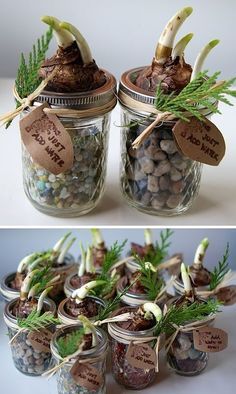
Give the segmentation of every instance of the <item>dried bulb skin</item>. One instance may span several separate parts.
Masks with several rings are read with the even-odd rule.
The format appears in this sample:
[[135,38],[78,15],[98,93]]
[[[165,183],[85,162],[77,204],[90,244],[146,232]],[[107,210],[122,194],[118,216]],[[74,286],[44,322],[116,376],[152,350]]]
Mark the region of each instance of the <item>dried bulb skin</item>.
[[56,66],[59,66],[59,69],[55,76],[48,83],[46,90],[62,93],[73,93],[93,90],[102,86],[106,81],[105,73],[99,69],[95,61],[88,64],[83,64],[82,58],[76,41],[74,41],[71,46],[65,48],[59,47],[55,55],[48,59],[43,63],[39,72],[39,76],[44,80],[53,71]]
[[10,286],[11,288],[16,290],[20,290],[21,287],[24,280],[26,276],[26,274],[25,273],[21,273],[17,272],[15,278],[10,282]]
[[192,67],[184,61],[183,56],[181,59],[177,56],[174,61],[170,55],[163,64],[158,63],[156,59],[154,58],[151,65],[145,68],[141,71],[136,79],[135,84],[138,87],[146,91],[150,92],[155,93],[158,85],[161,85],[161,88],[164,93],[169,93],[174,92],[179,93],[190,81],[192,71]]
[[210,273],[205,267],[196,265],[197,264],[193,264],[193,265],[189,267],[189,272],[191,279],[192,282],[195,287],[202,286],[206,286],[210,284],[211,279],[211,275]]
[[70,282],[73,288],[78,288],[91,281],[96,279],[98,275],[97,273],[85,273],[84,275],[80,276],[76,275],[72,277]]
[[32,311],[32,310],[37,308],[38,301],[35,299],[27,300],[29,299],[23,300],[18,299],[14,306],[13,305],[12,314],[15,316],[20,319],[28,317]]

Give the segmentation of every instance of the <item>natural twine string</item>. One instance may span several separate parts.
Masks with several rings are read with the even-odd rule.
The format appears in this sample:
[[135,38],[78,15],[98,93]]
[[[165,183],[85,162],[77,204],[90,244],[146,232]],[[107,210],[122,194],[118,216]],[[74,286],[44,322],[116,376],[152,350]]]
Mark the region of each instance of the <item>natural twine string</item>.
[[[218,291],[222,288],[223,288],[236,277],[236,272],[232,272],[230,269],[225,275],[223,279],[215,289],[211,290],[198,290],[197,288],[195,289],[196,295],[198,295],[204,298],[206,298],[210,296],[215,295],[217,296]],[[182,286],[179,286],[177,281],[176,283],[175,281],[174,287],[181,292],[183,292],[183,290]]]
[[[17,108],[1,116],[0,117],[0,127],[12,120],[17,116],[21,114],[27,107],[32,108],[32,104],[35,99],[40,95],[47,85],[49,81],[53,78],[60,68],[60,66],[57,66],[48,77],[43,80],[33,93],[32,93],[27,97],[22,99],[19,95],[17,91],[16,86],[13,87],[13,94],[16,99],[21,105]],[[44,108],[44,112],[49,115],[52,114],[64,117],[74,117],[79,119],[81,118],[94,117],[105,114],[111,111],[115,107],[117,100],[115,95],[109,102],[103,105],[99,106],[95,108],[87,109],[80,109],[58,108]]]
[[[119,91],[119,97],[120,103],[125,106],[139,112],[145,112],[154,117],[155,117],[154,121],[133,141],[132,145],[133,149],[138,149],[143,142],[152,132],[155,127],[160,123],[172,121],[176,120],[176,116],[171,113],[167,111],[163,112],[158,111],[153,105],[142,103],[132,98],[128,95],[122,91]],[[206,109],[200,109],[199,111],[202,115],[206,115],[210,112]],[[184,117],[192,117],[193,115],[188,112],[183,112]]]

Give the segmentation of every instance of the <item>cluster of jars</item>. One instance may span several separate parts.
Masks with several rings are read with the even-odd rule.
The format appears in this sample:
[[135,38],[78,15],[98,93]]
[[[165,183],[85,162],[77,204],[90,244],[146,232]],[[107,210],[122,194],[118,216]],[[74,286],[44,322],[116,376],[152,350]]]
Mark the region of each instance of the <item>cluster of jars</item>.
[[[73,271],[68,269],[68,274],[63,276],[64,296],[58,298],[58,293],[52,293],[44,302],[44,311],[50,311],[61,320],[62,327],[58,329],[54,326],[46,327],[53,334],[48,349],[35,349],[29,337],[30,333],[26,330],[17,334],[19,328],[16,316],[14,316],[14,307],[20,293],[10,287],[15,273],[6,276],[1,283],[1,292],[6,303],[4,317],[8,330],[10,339],[12,339],[11,346],[13,360],[16,367],[20,372],[32,376],[39,376],[51,369],[54,365],[62,363],[57,348],[57,339],[79,328],[78,315],[82,314],[86,316],[93,322],[97,319],[98,313],[105,305],[107,300],[89,295],[78,306],[71,302],[71,295],[74,289],[74,285],[77,275],[78,266],[74,261],[72,256],[68,256],[64,266],[64,272],[73,265]],[[148,327],[140,327],[134,330],[121,323],[111,322],[106,329],[96,328],[98,339],[97,345],[80,353],[79,358],[93,366],[100,374],[100,385],[95,391],[79,385],[74,379],[70,372],[73,365],[78,359],[71,359],[64,363],[57,371],[58,394],[75,394],[79,392],[88,393],[106,393],[105,379],[106,369],[106,359],[108,354],[110,359],[109,363],[114,377],[117,382],[127,388],[140,390],[150,385],[154,380],[156,376],[155,368],[143,369],[130,365],[126,358],[126,354],[133,337],[143,339],[147,338],[147,344],[152,348],[155,343],[149,339],[154,335],[155,323]],[[185,332],[179,331],[167,353],[167,361],[170,368],[179,374],[189,376],[198,374],[205,369],[208,359],[208,354],[194,348],[193,331]],[[143,290],[136,286],[121,297],[119,308],[113,314],[117,315],[125,312],[135,311],[147,301],[147,295]],[[122,292],[126,283],[135,273],[138,267],[136,261],[130,261],[122,267],[123,275],[119,281],[116,290],[118,294]],[[164,298],[157,299],[157,303],[162,308],[164,303],[174,301],[175,297],[164,292]]]

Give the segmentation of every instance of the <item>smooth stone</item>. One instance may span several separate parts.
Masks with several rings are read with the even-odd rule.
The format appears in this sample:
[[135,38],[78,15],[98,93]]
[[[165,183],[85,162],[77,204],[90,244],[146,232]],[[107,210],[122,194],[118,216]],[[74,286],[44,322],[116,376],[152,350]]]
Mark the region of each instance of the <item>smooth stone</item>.
[[156,176],[150,175],[148,177],[148,189],[150,192],[154,192],[154,193],[158,191],[159,189],[158,178]]
[[159,177],[169,172],[171,168],[170,162],[168,160],[164,160],[160,162],[159,162],[157,166],[155,168],[153,173],[154,175]]
[[166,140],[171,140],[172,138],[172,131],[170,131],[164,130],[161,134],[161,139]]
[[31,349],[27,349],[25,355],[27,357],[33,356],[32,355],[33,353]]
[[70,194],[64,186],[61,191],[59,196],[61,199],[65,199],[70,196]]
[[133,149],[132,146],[131,146],[128,151],[129,155],[133,158],[141,158],[143,155],[143,149],[142,147],[137,149]]
[[183,197],[181,194],[175,194],[171,195],[168,199],[166,203],[169,208],[173,209],[177,207],[181,202]]
[[151,193],[148,191],[146,191],[142,196],[141,201],[140,201],[144,206],[148,206],[150,203],[151,197]]
[[167,153],[168,154],[175,154],[173,153],[177,152],[177,147],[174,141],[172,140],[162,140],[160,143],[160,145],[161,149]]
[[158,209],[162,208],[164,206],[169,195],[169,193],[165,192],[161,192],[156,194],[155,194],[152,199],[151,204],[153,208]]
[[172,167],[170,171],[170,177],[172,181],[178,181],[182,179],[182,175],[180,171],[179,171],[174,167]]
[[197,359],[199,356],[200,352],[197,350],[193,348],[191,348],[188,350],[189,358],[191,358],[193,360]]
[[36,186],[38,190],[43,191],[45,188],[45,182],[41,181],[37,181],[37,182]]
[[174,354],[176,358],[176,359],[181,360],[185,360],[189,358],[188,351],[182,351],[181,349],[177,348],[174,349]]
[[170,185],[170,179],[168,175],[164,175],[160,177],[159,182],[160,190],[165,191],[169,189]]
[[54,174],[50,174],[48,178],[49,182],[55,182],[56,180],[56,176]]
[[138,181],[146,177],[146,175],[142,172],[138,170],[134,169],[136,168],[131,169],[130,166],[127,172],[128,178],[129,179],[133,180]]
[[147,174],[151,174],[153,172],[154,168],[154,162],[150,159],[146,157],[143,157],[143,158],[139,160],[140,165],[141,169],[142,172]]
[[187,168],[187,164],[186,160],[183,160],[183,159],[178,152],[175,155],[170,158],[170,161],[173,166],[177,169],[183,171],[181,170],[185,170]]
[[180,343],[181,350],[186,351],[191,348],[192,344],[192,343],[188,337],[189,336],[182,336],[182,335],[178,337],[178,340],[177,338],[179,345]]
[[174,182],[172,181],[170,185],[170,189],[172,193],[177,194],[181,193],[184,189],[185,185],[185,182],[182,180],[178,180],[180,181]]

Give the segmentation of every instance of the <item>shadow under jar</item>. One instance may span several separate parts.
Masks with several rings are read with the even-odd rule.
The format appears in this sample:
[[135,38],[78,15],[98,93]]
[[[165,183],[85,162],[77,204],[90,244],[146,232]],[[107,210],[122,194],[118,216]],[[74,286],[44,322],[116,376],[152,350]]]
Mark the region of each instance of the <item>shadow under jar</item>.
[[[155,105],[155,95],[139,88],[134,84],[137,74],[143,68],[138,68],[127,71],[122,75],[119,87],[119,99],[121,106],[121,124],[122,128],[121,141],[121,189],[125,198],[130,205],[143,212],[154,215],[172,216],[180,214],[188,210],[194,202],[199,190],[202,171],[202,163],[193,160],[183,155],[179,151],[172,132],[175,122],[171,121],[161,122],[143,142],[141,146],[137,149],[132,149],[132,142],[154,121],[156,112]],[[206,116],[211,114],[204,113]]]
[[[33,376],[39,376],[48,370],[51,366],[52,357],[51,352],[49,347],[47,351],[39,350],[33,347],[33,346],[29,339],[30,331],[23,331],[16,336],[16,337],[10,344],[12,355],[13,361],[16,368],[22,373],[26,375]],[[17,333],[19,329],[16,316],[13,315],[12,310],[14,306],[18,299],[14,299],[7,303],[5,307],[4,314],[4,319],[8,329],[9,339],[11,340]],[[43,308],[45,312],[48,311],[52,312],[54,315],[56,312],[56,305],[51,299],[45,298]],[[53,333],[56,327],[51,325],[46,328]]]
[[[22,142],[23,180],[25,193],[35,208],[44,213],[49,215],[61,217],[74,217],[83,215],[95,208],[103,194],[105,181],[107,161],[108,140],[110,124],[110,118],[111,110],[116,106],[116,79],[106,71],[106,83],[101,87],[95,90],[87,92],[67,94],[44,91],[40,94],[34,103],[35,108],[46,101],[53,109],[59,109],[79,110],[82,114],[70,115],[58,115],[59,119],[70,136],[72,142],[74,153],[74,160],[72,168],[62,173],[55,175],[51,173],[36,163]],[[24,116],[29,112],[25,111]]]
[[[106,364],[106,357],[108,345],[108,339],[106,334],[101,328],[96,328],[97,333],[98,337],[98,344],[94,347],[90,349],[82,351],[77,358],[71,360],[63,364],[57,372],[57,386],[58,394],[105,394],[106,392],[105,378]],[[101,385],[95,390],[90,390],[78,384],[73,378],[70,372],[71,369],[78,358],[82,361],[86,362],[86,358],[89,364],[94,367],[100,372],[101,380]],[[58,330],[57,331],[52,339],[51,345],[51,349],[54,359],[57,364],[61,363],[62,359],[58,353],[57,346],[57,339],[80,328],[80,326],[66,326]]]

